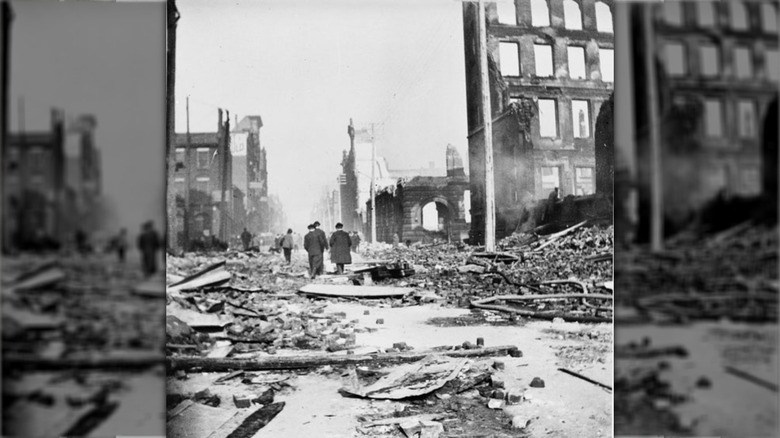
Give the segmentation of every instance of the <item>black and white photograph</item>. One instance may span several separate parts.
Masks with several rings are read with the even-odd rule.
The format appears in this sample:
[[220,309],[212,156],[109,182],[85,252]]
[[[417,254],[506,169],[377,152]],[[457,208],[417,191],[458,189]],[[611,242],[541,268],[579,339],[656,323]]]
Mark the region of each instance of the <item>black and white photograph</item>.
[[616,126],[615,226],[618,246],[615,251],[615,286],[618,290],[615,317],[615,436],[663,436],[774,437],[780,435],[778,424],[778,211],[778,82],[780,78],[777,1],[701,0],[620,4],[616,18],[617,57]]
[[615,41],[612,0],[503,0],[497,1],[327,0],[182,0],[168,3],[167,234],[166,284],[167,434],[169,438],[227,436],[407,437],[509,436],[613,437],[613,106]]
[[34,437],[71,436],[163,436],[165,432],[164,304],[165,190],[165,3],[157,2],[11,1],[2,1],[2,227],[2,435]]

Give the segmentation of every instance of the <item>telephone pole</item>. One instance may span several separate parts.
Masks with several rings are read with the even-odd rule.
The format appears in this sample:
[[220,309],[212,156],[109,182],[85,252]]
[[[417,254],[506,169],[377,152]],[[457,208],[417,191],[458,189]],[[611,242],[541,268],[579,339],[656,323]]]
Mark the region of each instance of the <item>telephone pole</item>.
[[221,201],[220,230],[220,238],[227,243],[228,239],[228,228],[227,224],[228,212],[227,204],[228,176],[229,165],[228,160],[229,140],[230,124],[229,111],[226,110],[226,119],[223,130],[222,147],[222,182]]
[[187,143],[185,153],[185,175],[184,204],[183,226],[184,236],[182,244],[185,249],[189,246],[190,238],[191,240],[189,223],[191,218],[190,211],[191,181],[192,177],[191,166],[191,146],[190,123],[189,100],[189,96],[187,96],[186,103]]
[[485,147],[485,252],[495,252],[495,185],[493,161],[492,116],[488,70],[486,21],[484,0],[478,0],[478,18],[481,86],[483,120]]
[[166,116],[167,140],[166,145],[167,167],[167,192],[166,196],[167,228],[167,248],[174,251],[178,247],[177,230],[177,208],[175,190],[175,172],[176,168],[175,139],[175,92],[176,36],[177,23],[180,16],[175,4],[175,0],[167,0],[167,95]]
[[371,199],[371,239],[372,243],[376,243],[376,217],[375,198],[376,194],[375,187],[375,178],[376,156],[375,133],[374,125],[373,122],[371,126],[372,134],[371,138],[372,144],[371,176],[371,187],[370,191]]
[[655,46],[652,14],[655,3],[646,3],[643,12],[645,48],[644,58],[647,78],[646,97],[648,104],[649,115],[648,119],[649,127],[651,182],[651,250],[655,252],[663,250],[663,187],[661,163],[661,154],[658,98],[655,56]]

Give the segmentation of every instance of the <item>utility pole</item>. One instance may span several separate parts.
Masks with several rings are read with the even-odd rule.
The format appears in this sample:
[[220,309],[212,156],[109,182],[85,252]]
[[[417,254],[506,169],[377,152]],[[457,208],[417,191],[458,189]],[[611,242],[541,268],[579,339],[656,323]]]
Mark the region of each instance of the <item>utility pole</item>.
[[191,214],[190,210],[191,204],[191,194],[192,174],[191,170],[192,166],[191,159],[191,144],[190,123],[189,98],[187,95],[186,104],[187,142],[185,152],[185,172],[184,207],[183,228],[184,240],[182,244],[185,249],[188,247],[191,240],[190,229],[190,224]]
[[[175,4],[175,0],[167,0],[167,90],[166,117],[167,139],[166,145],[167,167],[167,194],[166,198],[167,226],[167,246],[169,250],[175,251],[178,247],[177,230],[177,207],[175,189],[175,172],[176,168],[175,137],[175,76],[176,54],[176,33],[177,25],[180,15]],[[189,208],[188,204],[185,208]]]
[[[8,110],[9,73],[10,43],[10,30],[13,17],[10,5],[7,1],[3,1],[0,5],[0,25],[2,29],[2,58],[0,61],[0,72],[1,76],[0,81],[0,150],[2,157],[0,164],[4,164],[7,157],[9,111]],[[2,221],[2,250],[4,252],[10,249],[11,243],[8,216]],[[9,199],[3,192],[2,197],[3,201]],[[4,193],[5,184],[0,184]]]
[[495,185],[493,161],[492,126],[492,114],[489,83],[487,51],[487,39],[485,9],[484,0],[479,0],[478,7],[479,48],[480,56],[480,70],[483,120],[485,147],[485,251],[490,253],[495,251]]
[[655,3],[646,3],[643,10],[645,49],[644,57],[647,81],[646,92],[646,99],[648,103],[649,117],[648,116],[649,127],[651,182],[651,250],[655,252],[663,250],[663,187],[661,163],[661,154],[658,98],[655,56],[655,46],[652,14]]
[[372,132],[371,140],[372,142],[372,150],[371,173],[371,188],[370,192],[371,198],[371,239],[372,243],[376,243],[376,223],[375,182],[376,155],[375,134],[374,126],[373,122],[371,126]]
[[228,242],[227,212],[228,214],[227,207],[228,173],[229,165],[228,160],[229,140],[230,124],[229,111],[226,110],[226,119],[223,131],[222,162],[222,180],[221,203],[220,236],[223,241]]

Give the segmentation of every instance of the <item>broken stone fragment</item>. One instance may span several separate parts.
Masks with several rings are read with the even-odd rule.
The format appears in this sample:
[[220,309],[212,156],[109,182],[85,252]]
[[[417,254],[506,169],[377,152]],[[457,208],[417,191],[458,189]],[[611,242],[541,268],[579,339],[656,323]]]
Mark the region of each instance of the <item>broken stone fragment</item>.
[[484,338],[482,337],[478,337],[476,340],[476,345],[479,346],[484,346]]
[[488,408],[493,409],[502,409],[505,405],[505,401],[500,399],[491,398],[488,402]]
[[462,344],[462,348],[468,350],[473,349],[476,347],[470,341],[466,341]]
[[403,351],[407,349],[408,347],[406,343],[404,342],[397,342],[393,344],[393,348],[399,350],[399,351]]
[[539,388],[543,388],[545,387],[545,383],[542,379],[538,377],[534,377],[531,383],[530,382],[530,387]]
[[505,370],[505,364],[504,362],[499,360],[495,360],[493,363],[492,367],[496,370],[502,371],[500,370]]
[[507,393],[507,397],[506,399],[509,405],[515,405],[521,403],[523,399],[523,395],[520,393],[515,391],[511,391]]
[[370,314],[369,310],[364,310],[363,315],[370,315]]
[[492,398],[502,400],[506,399],[506,392],[502,389],[497,389],[492,392],[491,397]]
[[712,384],[712,383],[709,378],[705,377],[707,376],[702,376],[697,380],[696,384],[697,388],[703,389],[707,389],[711,388]]
[[503,380],[494,376],[491,376],[491,387],[496,388],[505,388],[505,385]]
[[376,320],[376,324],[384,324],[384,320],[383,318],[379,318]]
[[530,419],[525,416],[521,415],[517,415],[512,418],[512,427],[516,429],[522,429],[528,427],[531,422],[531,419]]
[[516,348],[512,348],[508,350],[509,355],[516,358],[519,357],[523,357],[523,355],[522,351]]
[[251,402],[255,404],[266,405],[273,403],[274,399],[274,393],[272,389],[268,389],[260,395],[252,399]]
[[248,408],[251,406],[251,402],[250,398],[244,395],[238,396],[239,395],[234,395],[233,397],[234,403],[237,408]]
[[420,438],[438,438],[444,431],[443,424],[439,422],[435,421],[421,421],[420,423],[422,428],[420,434]]

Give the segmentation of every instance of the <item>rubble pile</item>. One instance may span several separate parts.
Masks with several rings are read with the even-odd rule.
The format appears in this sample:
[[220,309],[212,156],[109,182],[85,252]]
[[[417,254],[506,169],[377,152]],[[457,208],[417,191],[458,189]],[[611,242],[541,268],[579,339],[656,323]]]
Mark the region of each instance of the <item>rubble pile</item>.
[[[3,259],[3,323],[4,397],[6,401],[3,416],[10,430],[29,436],[64,435],[85,435],[108,420],[114,411],[120,407],[123,394],[134,391],[136,384],[162,378],[164,336],[161,330],[164,318],[160,300],[134,294],[134,287],[144,281],[140,269],[97,258],[77,258],[45,260],[37,256],[23,255]],[[164,286],[160,277],[158,290]]]
[[[752,296],[763,303],[760,308],[776,308],[778,285],[777,255],[778,245],[777,227],[742,227],[735,232],[731,229],[699,240],[677,241],[663,252],[654,254],[641,248],[633,248],[620,257],[615,268],[615,281],[624,293],[620,293],[618,305],[639,306],[658,308],[661,302],[670,303],[691,318],[699,314],[703,317],[711,313],[713,318],[728,315],[738,318],[759,319],[765,318],[776,319],[776,313],[736,315],[733,311],[746,306],[732,301]],[[718,298],[709,305],[703,295]],[[694,295],[696,303],[682,301]],[[684,307],[694,307],[690,312],[684,312]],[[716,312],[707,312],[712,307],[719,307]],[[732,312],[726,311],[720,307],[730,307]]]

